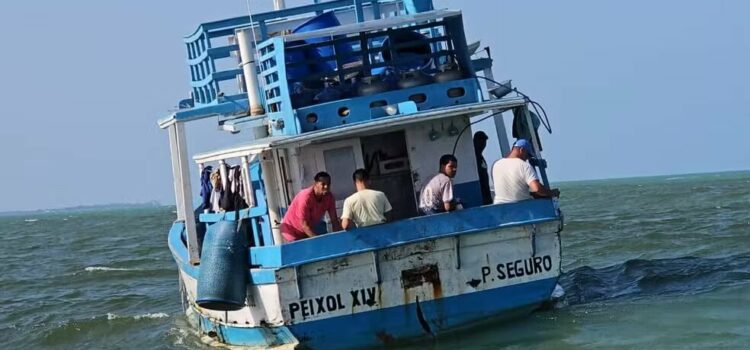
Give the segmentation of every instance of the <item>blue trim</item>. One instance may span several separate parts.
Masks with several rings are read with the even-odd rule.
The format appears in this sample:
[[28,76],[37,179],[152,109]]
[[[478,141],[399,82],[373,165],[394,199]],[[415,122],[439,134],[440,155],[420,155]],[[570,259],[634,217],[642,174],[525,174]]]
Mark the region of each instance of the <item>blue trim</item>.
[[467,209],[454,212],[413,218],[382,225],[373,226],[311,238],[277,246],[255,247],[250,249],[251,261],[266,268],[274,268],[296,266],[334,258],[432,239],[482,232],[490,229],[532,224],[558,220],[558,215],[551,200],[540,199],[508,204],[491,205]]
[[[249,266],[257,267],[249,269],[250,284],[268,284],[275,283],[275,269],[294,266],[412,243],[430,239],[477,233],[496,228],[502,228],[546,222],[559,219],[552,201],[541,199],[524,201],[518,203],[483,206],[454,212],[414,218],[383,225],[372,226],[345,232],[341,232],[281,245],[258,247],[251,247],[249,257]],[[186,245],[180,239],[185,224],[176,221],[169,233],[169,246],[180,269],[197,280],[199,268],[188,264]]]
[[[245,345],[258,344],[261,333],[279,335],[281,343],[293,335],[304,346],[315,349],[347,349],[389,345],[393,342],[427,336],[417,316],[417,303],[411,303],[406,305],[314,321],[273,328],[244,328],[211,323],[206,316],[201,316],[201,329],[205,332],[220,329],[219,333],[223,341],[231,345]],[[423,302],[419,304],[430,331],[435,334],[477,323],[504,317],[512,317],[529,312],[548,300],[557,282],[556,277],[536,281]]]
[[[438,108],[479,102],[479,98],[476,92],[480,89],[476,79],[471,78],[445,82],[387,91],[376,94],[336,100],[296,109],[297,118],[303,132],[318,130],[364,122],[383,117],[385,113],[381,112],[382,107],[369,107],[374,102],[383,100],[387,104],[398,104],[409,101],[412,95],[424,94],[426,98],[423,102],[416,104],[418,111],[425,111]],[[464,88],[464,95],[456,97],[448,97],[447,91],[454,88]],[[349,110],[348,115],[344,117],[339,116],[339,111],[342,107]],[[307,116],[310,114],[317,114],[316,122],[309,122]],[[416,112],[408,109],[403,110],[399,109],[399,114],[404,115]]]

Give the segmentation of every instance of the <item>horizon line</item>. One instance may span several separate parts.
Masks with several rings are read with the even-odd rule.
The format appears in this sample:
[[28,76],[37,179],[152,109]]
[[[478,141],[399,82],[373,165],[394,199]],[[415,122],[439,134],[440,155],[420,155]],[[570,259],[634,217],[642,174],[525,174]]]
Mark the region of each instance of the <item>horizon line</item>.
[[[101,204],[81,204],[73,206],[46,208],[0,211],[0,215],[9,215],[31,213],[45,211],[63,211],[79,209],[92,209],[111,206],[111,207],[124,206],[151,206],[162,207],[175,206],[174,202],[165,204],[155,199],[136,202],[103,203]],[[734,170],[728,170],[701,172],[679,173],[648,175],[641,175],[618,177],[592,178],[584,179],[560,180],[550,181],[561,184],[568,183],[595,181],[619,180],[653,178],[672,176],[688,176],[714,174],[750,172],[750,169],[738,169]]]

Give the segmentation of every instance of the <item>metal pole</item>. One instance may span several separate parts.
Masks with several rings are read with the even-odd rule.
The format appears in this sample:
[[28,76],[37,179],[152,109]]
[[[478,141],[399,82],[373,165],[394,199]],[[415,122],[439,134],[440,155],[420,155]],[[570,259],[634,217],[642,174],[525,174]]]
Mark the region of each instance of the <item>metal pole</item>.
[[273,3],[274,6],[274,10],[280,10],[285,9],[285,1],[283,0],[274,0]]
[[244,189],[248,206],[252,208],[256,206],[254,193],[253,192],[252,181],[250,176],[249,161],[247,156],[241,156],[241,174],[243,179],[244,185]]
[[184,124],[180,122],[176,122],[168,128],[169,135],[176,202],[178,220],[183,221],[187,235],[187,240],[189,260],[190,264],[195,265],[199,264],[199,257],[200,249],[198,245],[195,217],[192,206],[192,192],[190,178],[187,149]]
[[274,243],[275,245],[279,245],[283,243],[282,236],[280,230],[281,217],[279,211],[279,188],[276,179],[275,164],[272,151],[264,151],[261,155],[261,170],[263,182],[266,190],[265,192],[267,203],[267,205]]
[[240,66],[242,67],[244,76],[250,109],[250,114],[254,116],[265,114],[260,98],[258,76],[257,74],[255,58],[254,37],[251,28],[245,28],[236,30],[237,41],[240,51],[240,57],[241,61]]
[[549,188],[549,183],[547,178],[546,169],[546,163],[542,157],[541,153],[540,146],[536,131],[534,128],[533,122],[528,107],[528,101],[524,106],[524,111],[526,122],[530,132],[532,140],[532,144],[534,148],[534,152],[538,161],[537,165],[539,169],[543,184],[545,187]]

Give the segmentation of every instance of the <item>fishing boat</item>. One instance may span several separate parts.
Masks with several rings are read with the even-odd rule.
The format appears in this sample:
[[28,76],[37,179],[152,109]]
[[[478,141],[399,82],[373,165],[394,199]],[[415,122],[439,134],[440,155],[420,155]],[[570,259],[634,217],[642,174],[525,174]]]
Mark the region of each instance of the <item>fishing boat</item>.
[[[537,125],[536,103],[506,83],[494,81],[490,51],[467,41],[461,10],[435,9],[431,0],[333,0],[286,8],[282,1],[274,1],[274,10],[199,24],[196,31],[184,38],[192,94],[158,124],[169,133],[177,216],[168,234],[168,244],[179,269],[179,283],[187,318],[201,335],[221,344],[254,348],[281,348],[344,349],[385,346],[436,336],[472,325],[527,314],[549,300],[560,274],[562,216],[555,199],[531,199],[510,204],[483,204],[472,135],[479,120],[490,120],[502,155],[511,151],[504,118],[513,118],[513,136],[529,139],[537,157],[532,161],[545,186],[549,186]],[[369,171],[373,188],[383,192],[392,204],[392,219],[387,223],[336,232],[329,216],[316,229],[318,236],[286,243],[279,226],[295,195],[310,185],[319,170],[330,174],[332,191],[339,214],[345,198],[355,192],[351,173],[360,167]],[[454,197],[460,198],[462,209],[433,215],[421,215],[418,210],[419,191],[437,170],[440,154],[454,154],[461,166],[453,180]],[[215,119],[220,129],[243,141],[231,147],[188,155],[185,123],[208,118]]]

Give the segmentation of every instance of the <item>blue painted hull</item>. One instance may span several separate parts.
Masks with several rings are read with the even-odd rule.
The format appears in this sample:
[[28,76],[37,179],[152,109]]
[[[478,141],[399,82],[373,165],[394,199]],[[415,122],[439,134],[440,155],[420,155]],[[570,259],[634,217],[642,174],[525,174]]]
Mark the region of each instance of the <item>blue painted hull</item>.
[[384,345],[417,337],[434,335],[492,318],[499,317],[505,312],[525,308],[532,309],[548,299],[556,283],[557,278],[543,280],[491,290],[472,293],[429,301],[419,304],[427,324],[427,330],[420,322],[417,315],[417,304],[413,304],[346,316],[294,325],[289,327],[293,334],[300,340],[305,340],[304,344],[314,349],[346,349]]
[[334,234],[275,247],[253,248],[257,254],[251,254],[249,261],[269,267],[249,269],[248,300],[243,310],[228,312],[202,309],[194,303],[201,267],[188,264],[186,247],[181,239],[182,223],[175,223],[169,235],[169,244],[179,268],[191,322],[205,335],[220,343],[258,348],[293,347],[298,344],[314,349],[347,349],[389,345],[437,335],[491,320],[521,316],[533,310],[550,299],[560,273],[559,231],[561,223],[550,201],[528,201],[522,203],[468,209],[454,214],[416,218],[381,226]]
[[226,344],[252,347],[267,344],[279,345],[292,342],[296,338],[304,347],[312,349],[348,349],[390,345],[432,336],[488,321],[519,316],[532,311],[548,300],[557,282],[557,277],[532,282],[424,302],[419,304],[426,323],[426,327],[419,321],[416,303],[390,308],[292,325],[285,327],[244,327],[218,322],[195,312],[191,313],[204,334],[213,334],[221,342]]

